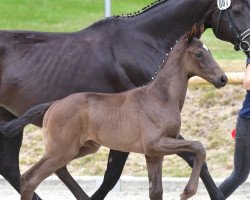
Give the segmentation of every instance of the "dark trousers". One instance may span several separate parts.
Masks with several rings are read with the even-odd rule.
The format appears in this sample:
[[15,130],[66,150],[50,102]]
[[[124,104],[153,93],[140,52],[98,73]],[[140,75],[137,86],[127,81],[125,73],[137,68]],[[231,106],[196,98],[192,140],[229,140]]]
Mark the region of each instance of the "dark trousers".
[[219,188],[226,198],[230,196],[241,184],[245,182],[248,177],[250,170],[250,119],[245,118],[238,116],[236,128],[235,148],[234,159],[234,169],[232,173],[219,187]]

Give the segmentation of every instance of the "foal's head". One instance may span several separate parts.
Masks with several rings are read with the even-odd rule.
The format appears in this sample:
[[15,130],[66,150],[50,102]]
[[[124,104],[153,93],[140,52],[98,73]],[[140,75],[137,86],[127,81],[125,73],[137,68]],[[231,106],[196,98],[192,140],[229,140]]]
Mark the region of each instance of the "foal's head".
[[182,66],[185,68],[183,69],[188,77],[189,78],[193,76],[199,76],[204,79],[211,83],[217,88],[219,88],[225,86],[227,82],[227,77],[223,71],[213,58],[211,53],[208,49],[199,39],[203,31],[202,27],[196,28],[198,27],[194,26],[191,32],[187,34],[182,38],[186,44],[186,48],[182,59]]

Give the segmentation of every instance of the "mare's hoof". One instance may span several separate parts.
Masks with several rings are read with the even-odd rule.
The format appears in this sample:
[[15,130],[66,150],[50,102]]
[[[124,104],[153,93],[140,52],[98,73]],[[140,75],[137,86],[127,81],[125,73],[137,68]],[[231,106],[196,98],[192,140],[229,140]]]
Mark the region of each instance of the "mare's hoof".
[[211,200],[225,200],[226,199],[222,193],[218,193],[216,196],[212,197],[211,198],[210,196]]

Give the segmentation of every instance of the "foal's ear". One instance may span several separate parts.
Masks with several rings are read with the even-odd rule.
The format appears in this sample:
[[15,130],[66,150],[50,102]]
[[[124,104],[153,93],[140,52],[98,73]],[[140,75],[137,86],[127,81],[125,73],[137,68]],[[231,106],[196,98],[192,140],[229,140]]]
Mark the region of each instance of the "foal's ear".
[[198,26],[197,29],[195,37],[197,37],[199,40],[204,31],[205,30],[204,25],[205,24],[202,24]]
[[200,39],[200,38],[203,33],[205,28],[204,29],[204,24],[198,26],[197,24],[194,24],[190,32],[189,33],[188,39],[188,43],[192,41],[191,40],[195,37],[199,39]]
[[194,36],[195,38],[197,31],[197,24],[194,24],[192,27],[192,28],[188,35],[188,43],[190,43]]

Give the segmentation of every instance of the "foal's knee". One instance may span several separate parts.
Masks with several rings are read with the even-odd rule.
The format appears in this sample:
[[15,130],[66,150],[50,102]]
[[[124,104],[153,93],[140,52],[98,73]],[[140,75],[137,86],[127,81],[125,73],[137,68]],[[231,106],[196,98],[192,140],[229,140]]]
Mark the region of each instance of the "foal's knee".
[[201,160],[202,162],[205,161],[206,156],[206,152],[204,147],[201,142],[197,141],[194,141],[192,146],[195,158]]

